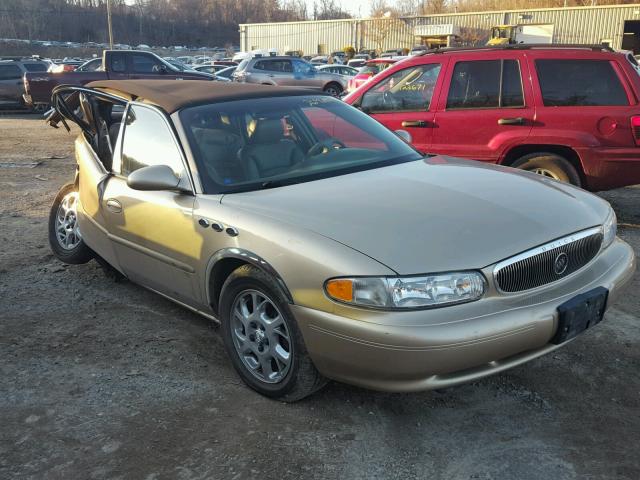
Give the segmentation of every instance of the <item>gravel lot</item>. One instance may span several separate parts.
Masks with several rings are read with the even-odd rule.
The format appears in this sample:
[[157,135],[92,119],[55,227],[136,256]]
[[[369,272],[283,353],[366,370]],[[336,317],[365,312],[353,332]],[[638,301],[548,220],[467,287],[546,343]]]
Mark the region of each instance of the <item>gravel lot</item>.
[[[54,259],[48,247],[46,229],[48,210],[58,188],[73,178],[73,135],[49,128],[35,116],[0,116],[0,471],[1,479],[102,479],[307,478],[330,479],[413,478],[434,479],[640,479],[640,309],[638,273],[625,298],[610,311],[602,324],[554,354],[482,381],[444,391],[405,395],[377,393],[335,383],[307,400],[292,405],[266,400],[246,388],[233,371],[216,329],[205,320],[133,284],[109,279],[95,262],[79,266],[65,266]],[[628,188],[602,194],[616,207],[622,235],[640,254],[640,188]]]

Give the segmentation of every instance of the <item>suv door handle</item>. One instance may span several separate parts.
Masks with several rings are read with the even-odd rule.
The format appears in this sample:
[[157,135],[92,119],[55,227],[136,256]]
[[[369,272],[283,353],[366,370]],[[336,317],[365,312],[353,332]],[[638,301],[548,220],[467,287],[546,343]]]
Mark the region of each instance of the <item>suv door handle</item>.
[[524,125],[525,121],[525,119],[521,117],[518,117],[514,118],[500,118],[498,121],[498,125]]
[[111,198],[106,201],[106,205],[108,209],[114,213],[121,213],[122,211],[122,207],[121,203],[117,200]]
[[408,121],[404,120],[406,121],[402,121],[401,126],[406,128],[407,127],[425,128],[429,126],[429,122],[422,120],[412,121]]

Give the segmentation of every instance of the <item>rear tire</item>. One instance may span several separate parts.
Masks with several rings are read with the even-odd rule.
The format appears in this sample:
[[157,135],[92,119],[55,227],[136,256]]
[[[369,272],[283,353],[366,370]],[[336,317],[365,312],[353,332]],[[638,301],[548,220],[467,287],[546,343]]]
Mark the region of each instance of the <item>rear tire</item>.
[[243,265],[230,274],[223,286],[220,301],[221,332],[225,347],[235,369],[246,384],[259,393],[268,397],[287,402],[294,402],[314,393],[328,382],[316,369],[309,356],[300,331],[278,283],[268,274],[252,265]]
[[325,86],[323,90],[324,92],[329,94],[335,97],[339,97],[343,91],[343,88],[338,84],[334,82],[332,82]]
[[571,163],[566,158],[554,153],[546,152],[539,152],[526,155],[516,160],[511,166],[536,173],[557,180],[572,184],[576,186],[580,187],[582,183],[579,173]]
[[81,264],[86,263],[93,258],[93,252],[86,244],[82,238],[80,231],[77,224],[77,209],[79,200],[77,188],[74,184],[70,183],[63,186],[58,193],[54,201],[50,211],[48,226],[48,236],[51,249],[56,258],[65,263],[70,264]]

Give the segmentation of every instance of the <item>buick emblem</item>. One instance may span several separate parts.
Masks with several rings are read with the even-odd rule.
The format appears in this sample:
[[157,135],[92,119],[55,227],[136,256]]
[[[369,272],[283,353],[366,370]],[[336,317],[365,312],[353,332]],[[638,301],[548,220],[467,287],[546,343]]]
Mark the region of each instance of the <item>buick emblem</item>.
[[569,260],[567,253],[562,252],[555,258],[554,263],[554,271],[556,275],[562,275],[566,270],[568,266]]

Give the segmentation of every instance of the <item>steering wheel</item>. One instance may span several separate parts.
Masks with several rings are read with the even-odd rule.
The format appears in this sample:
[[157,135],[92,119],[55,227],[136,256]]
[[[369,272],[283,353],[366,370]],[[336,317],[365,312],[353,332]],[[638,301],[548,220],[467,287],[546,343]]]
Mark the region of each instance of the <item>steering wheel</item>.
[[326,153],[331,149],[347,148],[343,142],[338,139],[334,138],[330,138],[328,139],[322,140],[313,145],[308,151],[306,155],[307,158],[312,157],[321,153]]

